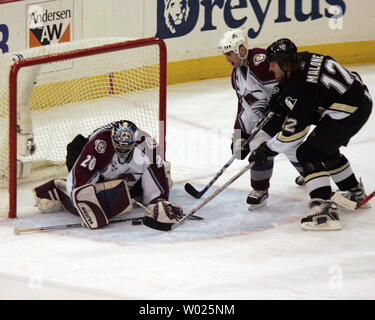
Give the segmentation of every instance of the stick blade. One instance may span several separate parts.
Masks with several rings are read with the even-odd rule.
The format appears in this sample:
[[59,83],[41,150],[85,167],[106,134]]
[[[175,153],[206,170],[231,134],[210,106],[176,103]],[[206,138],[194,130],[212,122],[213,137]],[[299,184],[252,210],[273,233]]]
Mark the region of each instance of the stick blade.
[[200,192],[193,187],[190,183],[186,183],[184,187],[187,193],[188,193],[192,196],[197,199],[200,199],[204,193]]
[[374,191],[371,193],[366,197],[359,203],[358,202],[357,209],[365,205],[366,204],[369,206],[367,207],[371,207],[371,205],[367,202],[370,200],[375,196],[375,191]]

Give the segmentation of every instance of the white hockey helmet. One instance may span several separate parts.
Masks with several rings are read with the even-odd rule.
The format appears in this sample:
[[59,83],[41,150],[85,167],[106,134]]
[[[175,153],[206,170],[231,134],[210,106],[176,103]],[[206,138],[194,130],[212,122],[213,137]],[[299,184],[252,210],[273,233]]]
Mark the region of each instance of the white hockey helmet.
[[239,48],[242,44],[247,50],[248,48],[247,38],[243,30],[239,29],[233,29],[225,32],[219,42],[218,49],[222,52],[220,53],[224,54],[228,52],[233,51],[237,54],[239,54]]

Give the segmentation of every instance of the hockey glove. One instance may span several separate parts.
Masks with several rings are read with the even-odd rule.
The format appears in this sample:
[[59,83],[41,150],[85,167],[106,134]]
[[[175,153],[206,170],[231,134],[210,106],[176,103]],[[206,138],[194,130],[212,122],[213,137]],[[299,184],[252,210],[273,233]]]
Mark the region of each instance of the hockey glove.
[[258,148],[251,153],[249,159],[248,159],[251,164],[252,162],[254,167],[262,167],[265,165],[275,157],[278,153],[273,151],[267,146],[266,142],[263,142]]
[[166,231],[170,230],[172,225],[176,222],[183,217],[183,211],[182,207],[175,203],[163,200],[164,199],[160,199],[155,203],[149,204],[148,207],[149,210],[143,219],[143,224],[151,228],[159,230]]
[[235,132],[232,137],[231,150],[236,159],[241,160],[245,159],[246,157],[250,152],[248,142],[245,146],[244,144],[248,137],[248,135],[243,132],[241,132],[239,138],[236,133],[237,132]]

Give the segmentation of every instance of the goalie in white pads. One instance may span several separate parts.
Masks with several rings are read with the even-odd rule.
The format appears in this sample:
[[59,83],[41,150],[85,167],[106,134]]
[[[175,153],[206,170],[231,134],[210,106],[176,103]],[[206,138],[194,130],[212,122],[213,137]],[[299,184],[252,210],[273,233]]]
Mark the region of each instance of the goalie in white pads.
[[33,190],[37,204],[41,211],[49,211],[62,207],[68,211],[78,215],[82,218],[84,225],[90,229],[96,229],[109,224],[111,218],[117,215],[127,213],[132,210],[132,198],[142,198],[148,209],[142,223],[154,229],[167,230],[183,216],[183,210],[179,205],[168,201],[170,188],[169,181],[159,146],[151,136],[126,119],[111,123],[96,130],[88,138],[78,135],[68,146],[67,160],[66,162],[69,172],[67,179],[54,179],[38,187]]

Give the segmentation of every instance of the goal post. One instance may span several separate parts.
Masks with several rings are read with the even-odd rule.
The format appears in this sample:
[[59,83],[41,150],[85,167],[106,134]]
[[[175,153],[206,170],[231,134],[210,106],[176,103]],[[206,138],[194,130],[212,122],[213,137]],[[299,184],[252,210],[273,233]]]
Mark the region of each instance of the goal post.
[[[166,111],[166,90],[167,50],[164,41],[158,38],[150,38],[131,40],[123,40],[116,38],[99,38],[47,46],[40,49],[28,49],[21,53],[21,58],[10,66],[8,87],[9,93],[8,99],[4,98],[4,86],[0,86],[0,117],[5,117],[9,112],[9,122],[8,133],[2,128],[0,150],[4,155],[4,134],[8,136],[7,156],[9,165],[8,170],[4,168],[4,161],[0,161],[0,180],[8,181],[9,203],[9,218],[15,218],[17,214],[17,184],[29,180],[21,178],[17,162],[21,158],[26,162],[31,161],[31,172],[36,171],[39,178],[44,169],[54,166],[65,167],[66,145],[78,134],[88,135],[97,128],[110,122],[122,119],[132,120],[139,127],[154,136],[160,145],[165,159]],[[30,111],[35,153],[21,157],[17,146],[20,142],[20,110],[26,116]],[[21,76],[22,72],[38,66],[36,79],[32,79],[35,72],[27,72],[33,76]],[[20,97],[20,92],[32,92],[29,98]],[[21,81],[27,81],[26,89],[22,89]],[[27,106],[21,105],[20,100],[27,102]],[[28,87],[29,81],[32,88]]]

